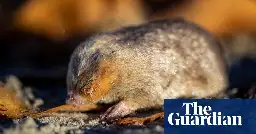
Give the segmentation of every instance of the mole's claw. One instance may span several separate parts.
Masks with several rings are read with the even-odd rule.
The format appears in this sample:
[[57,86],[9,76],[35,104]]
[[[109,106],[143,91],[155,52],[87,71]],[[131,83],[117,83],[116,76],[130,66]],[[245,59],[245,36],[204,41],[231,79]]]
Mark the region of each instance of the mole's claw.
[[123,117],[133,112],[134,111],[130,109],[132,108],[128,108],[130,107],[123,101],[122,101],[117,104],[109,108],[100,118],[102,120],[109,121]]
[[100,116],[100,120],[102,120],[102,121],[106,119],[108,114],[109,114],[114,107],[113,105],[112,107],[108,108],[108,109],[105,113]]

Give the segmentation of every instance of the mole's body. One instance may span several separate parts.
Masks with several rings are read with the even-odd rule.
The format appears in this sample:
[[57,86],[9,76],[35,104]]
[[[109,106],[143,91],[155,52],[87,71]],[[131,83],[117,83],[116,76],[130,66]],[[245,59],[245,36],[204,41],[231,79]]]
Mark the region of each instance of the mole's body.
[[173,20],[164,20],[152,22],[139,26],[124,28],[120,30],[97,35],[84,42],[76,49],[71,57],[67,78],[68,92],[69,96],[68,103],[77,105],[87,103],[99,103],[97,102],[110,103],[117,102],[117,104],[109,109],[103,116],[104,119],[110,119],[124,116],[140,109],[162,107],[165,98],[191,97],[195,98],[212,97],[227,88],[227,79],[226,66],[221,48],[219,43],[213,36],[196,25],[181,19],[175,19]]

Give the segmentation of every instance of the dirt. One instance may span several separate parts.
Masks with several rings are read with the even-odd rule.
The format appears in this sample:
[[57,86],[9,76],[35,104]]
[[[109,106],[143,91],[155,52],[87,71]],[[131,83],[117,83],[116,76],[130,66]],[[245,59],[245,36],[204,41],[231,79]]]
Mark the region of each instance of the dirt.
[[[163,121],[159,121],[145,126],[123,126],[99,121],[99,117],[101,113],[85,113],[77,112],[69,113],[57,113],[54,115],[45,117],[37,118],[32,118],[28,117],[23,119],[3,120],[0,121],[0,133],[9,134],[22,134],[35,133],[39,134],[62,133],[87,133],[91,134],[104,133],[110,133],[108,134],[117,133],[134,134],[141,133],[145,134],[150,133],[163,133],[164,129],[163,128]],[[59,89],[53,92],[57,92],[60,94],[56,95],[50,90],[42,90],[34,89],[30,87],[23,87],[22,83],[14,76],[9,76],[6,80],[4,87],[5,87],[16,92],[18,97],[21,98],[30,109],[46,109],[61,104],[65,94],[61,94],[64,89]],[[145,116],[149,115],[155,111],[151,111],[146,113],[140,113],[140,116]],[[1,82],[3,86],[4,82]],[[49,99],[43,99],[42,98],[47,98]],[[42,97],[41,99],[38,96]]]
[[[99,120],[100,113],[93,112],[85,113],[77,112],[69,113],[57,113],[54,115],[45,117],[37,118],[30,118],[7,120],[0,120],[0,133],[9,134],[22,134],[35,133],[39,134],[62,133],[84,133],[91,134],[104,133],[115,134],[113,133],[137,134],[144,133],[142,134],[153,133],[160,134],[164,133],[163,120],[160,120],[150,124],[142,126],[128,125],[123,126],[119,125],[106,123]],[[18,97],[23,99],[26,105],[31,109],[45,109],[54,107],[63,104],[65,99],[65,89],[45,90],[41,90],[23,86],[19,79],[14,76],[9,76],[6,80],[6,82],[0,82],[2,86],[3,85],[7,88],[11,90],[15,90]],[[255,85],[250,88],[246,89],[235,89],[230,90],[225,94],[224,98],[255,98],[256,91]],[[133,116],[138,116],[140,117],[147,116],[158,111],[146,111],[148,112],[134,114]]]

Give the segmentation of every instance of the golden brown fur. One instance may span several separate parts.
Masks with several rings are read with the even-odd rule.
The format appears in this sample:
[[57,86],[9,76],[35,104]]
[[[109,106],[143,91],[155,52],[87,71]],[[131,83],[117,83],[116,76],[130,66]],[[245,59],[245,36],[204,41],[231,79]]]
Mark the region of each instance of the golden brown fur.
[[220,92],[224,91],[228,84],[227,79],[226,65],[220,44],[212,35],[195,24],[182,19],[175,19],[171,20],[166,20],[156,21],[141,25],[131,27],[127,27],[122,29],[93,36],[78,46],[71,57],[67,78],[67,83],[69,98],[67,102],[70,104],[79,105],[90,103],[112,103],[116,102],[118,103],[106,111],[102,119],[109,119],[121,117],[142,109],[157,108],[162,106],[164,99],[170,98],[189,97],[198,98],[211,97],[216,95]]

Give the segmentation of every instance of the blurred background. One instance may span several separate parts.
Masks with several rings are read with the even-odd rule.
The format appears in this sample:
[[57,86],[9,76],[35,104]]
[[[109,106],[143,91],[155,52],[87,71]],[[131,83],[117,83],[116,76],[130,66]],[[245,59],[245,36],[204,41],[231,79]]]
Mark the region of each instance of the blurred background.
[[12,75],[17,77],[22,81],[23,85],[26,85],[41,89],[48,88],[54,89],[56,87],[61,88],[65,88],[65,79],[69,58],[72,52],[77,45],[88,37],[96,33],[113,30],[126,26],[140,24],[159,19],[166,19],[176,17],[182,17],[198,24],[212,33],[225,44],[225,48],[231,51],[231,59],[232,63],[230,74],[231,86],[243,88],[249,87],[256,81],[255,64],[254,60],[256,52],[256,40],[255,36],[256,28],[256,1],[252,0],[0,0],[0,42],[1,46],[0,53],[1,57],[0,72],[0,77],[3,82],[7,76]]

